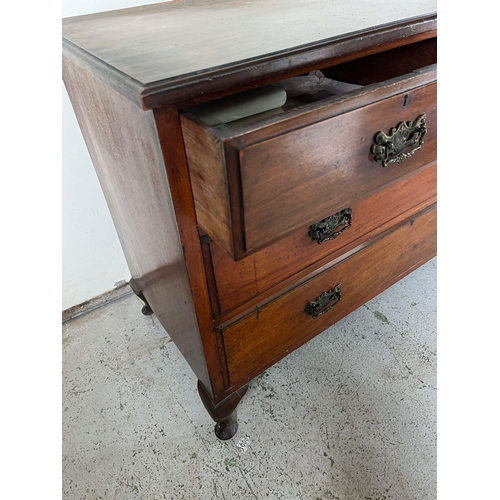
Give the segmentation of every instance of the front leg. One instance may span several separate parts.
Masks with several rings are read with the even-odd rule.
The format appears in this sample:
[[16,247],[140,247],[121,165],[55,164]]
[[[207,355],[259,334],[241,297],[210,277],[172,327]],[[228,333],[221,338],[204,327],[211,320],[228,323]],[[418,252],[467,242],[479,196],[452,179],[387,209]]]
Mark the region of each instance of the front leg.
[[233,437],[238,429],[238,425],[235,414],[235,410],[240,401],[248,390],[248,384],[242,387],[225,398],[216,404],[213,401],[207,390],[202,383],[198,380],[198,391],[201,399],[207,411],[212,419],[216,422],[215,429],[215,433],[218,438],[222,440],[227,440]]

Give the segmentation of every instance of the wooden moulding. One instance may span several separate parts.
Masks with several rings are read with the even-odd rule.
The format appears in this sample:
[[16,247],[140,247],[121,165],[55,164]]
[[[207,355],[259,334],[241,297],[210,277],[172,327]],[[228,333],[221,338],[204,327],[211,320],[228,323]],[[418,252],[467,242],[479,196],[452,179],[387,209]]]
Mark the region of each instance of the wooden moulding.
[[327,66],[338,64],[367,55],[436,37],[437,33],[437,15],[430,15],[426,17],[385,26],[368,31],[361,37],[356,33],[324,41],[262,57],[240,64],[222,68],[215,68],[201,78],[197,75],[193,77],[187,77],[173,85],[170,81],[156,83],[145,87],[141,93],[141,103],[145,110],[176,102],[178,109],[191,106],[228,95],[271,83],[279,79],[287,78],[312,71]]
[[[341,34],[309,43],[292,43],[287,49],[274,51],[264,50],[259,54],[225,64],[205,67],[189,73],[179,70],[178,74],[165,78],[155,72],[154,59],[148,64],[134,39],[111,40],[105,24],[127,15],[139,23],[148,16],[141,16],[141,10],[155,11],[155,6],[145,6],[140,8],[96,14],[63,20],[63,54],[68,58],[129,99],[143,109],[154,109],[170,104],[180,107],[186,107],[274,81],[367,55],[423,40],[437,35],[437,15],[432,13],[372,27],[364,30]],[[136,61],[135,65],[142,68],[138,73],[123,67],[122,57],[116,56],[116,61],[107,50],[101,53],[100,48],[109,48],[111,42],[122,48],[121,55],[126,54],[129,61]],[[165,46],[171,55],[184,45],[173,38]],[[182,62],[186,54],[177,54],[177,60]],[[194,6],[191,15],[196,11],[195,2],[190,2]],[[206,18],[201,18],[199,22],[206,23]]]

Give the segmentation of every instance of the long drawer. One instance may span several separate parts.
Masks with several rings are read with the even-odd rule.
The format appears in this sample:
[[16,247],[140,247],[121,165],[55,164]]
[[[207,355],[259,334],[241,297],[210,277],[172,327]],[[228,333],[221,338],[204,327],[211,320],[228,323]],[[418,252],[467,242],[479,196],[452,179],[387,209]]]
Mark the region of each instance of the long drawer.
[[245,314],[220,326],[226,356],[230,387],[243,384],[299,346],[354,310],[399,279],[431,258],[436,255],[436,209],[434,203],[393,231],[338,263],[334,261],[294,288],[266,304],[258,304]]
[[394,55],[385,55],[376,74],[378,81],[351,92],[288,110],[276,115],[233,124],[210,126],[188,112],[181,113],[181,123],[190,173],[198,224],[232,259],[238,260],[265,247],[291,233],[299,227],[312,224],[347,206],[357,203],[436,160],[436,64],[420,68],[429,62],[434,54],[431,41],[426,41],[425,50],[418,47],[408,52],[403,67]]
[[213,292],[214,316],[224,315],[238,307],[243,306],[247,301],[264,293],[305,269],[324,259],[332,260],[369,238],[375,238],[387,229],[408,217],[408,212],[414,211],[418,206],[431,204],[436,199],[436,164],[407,178],[352,206],[346,207],[325,222],[310,226],[306,224],[287,237],[243,259],[235,262],[216,242],[206,242],[207,265],[211,267],[215,285]]

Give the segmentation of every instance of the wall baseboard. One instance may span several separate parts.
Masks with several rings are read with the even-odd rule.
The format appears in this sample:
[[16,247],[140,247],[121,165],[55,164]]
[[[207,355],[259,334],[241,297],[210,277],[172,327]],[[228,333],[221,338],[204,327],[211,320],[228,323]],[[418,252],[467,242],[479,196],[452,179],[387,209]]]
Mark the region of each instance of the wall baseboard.
[[97,309],[131,294],[134,294],[127,281],[114,289],[86,301],[80,304],[78,304],[62,311],[62,323],[66,322]]

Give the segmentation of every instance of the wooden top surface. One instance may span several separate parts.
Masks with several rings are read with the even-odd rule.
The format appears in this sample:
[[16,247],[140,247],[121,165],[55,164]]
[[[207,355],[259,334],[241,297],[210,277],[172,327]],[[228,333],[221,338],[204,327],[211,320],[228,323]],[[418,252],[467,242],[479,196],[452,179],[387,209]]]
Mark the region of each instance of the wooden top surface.
[[336,37],[435,13],[437,0],[174,0],[174,1],[64,19],[62,32],[66,50],[94,62],[90,64],[105,66],[133,84],[144,87],[163,81],[207,72],[215,68],[225,67]]

